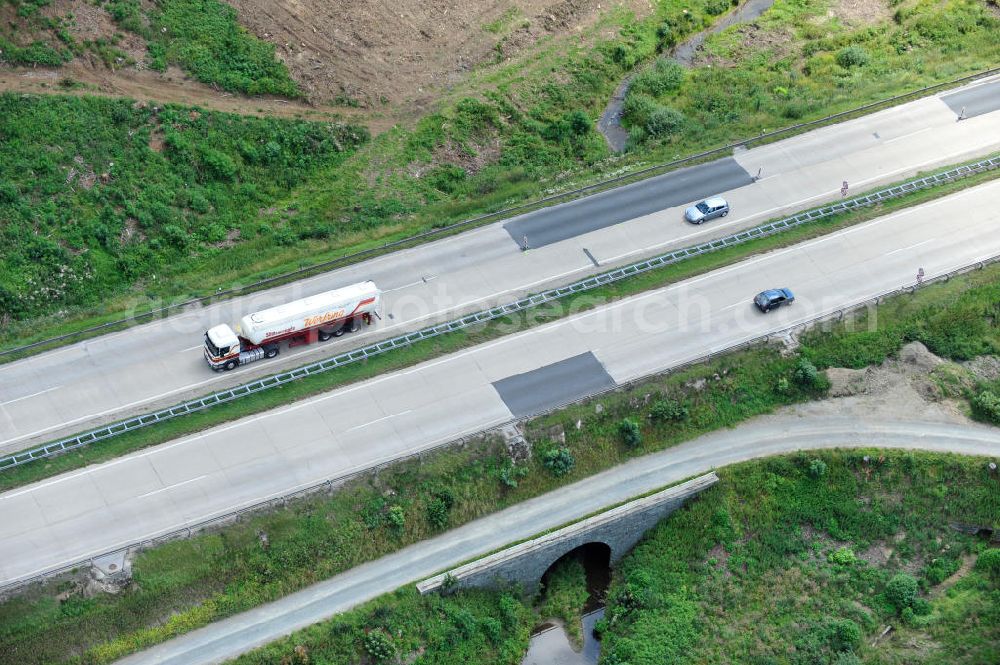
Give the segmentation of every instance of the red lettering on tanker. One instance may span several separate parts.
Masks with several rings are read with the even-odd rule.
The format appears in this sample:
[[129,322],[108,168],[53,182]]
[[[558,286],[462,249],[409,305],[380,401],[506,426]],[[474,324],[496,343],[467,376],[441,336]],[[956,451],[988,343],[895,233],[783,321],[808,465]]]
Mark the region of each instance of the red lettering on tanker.
[[292,332],[295,330],[294,327],[290,327],[283,330],[277,331],[270,331],[265,334],[265,338],[268,338]]
[[339,311],[325,313],[325,314],[307,317],[304,320],[305,327],[312,327],[331,322],[341,318],[344,316],[344,310],[337,310]]

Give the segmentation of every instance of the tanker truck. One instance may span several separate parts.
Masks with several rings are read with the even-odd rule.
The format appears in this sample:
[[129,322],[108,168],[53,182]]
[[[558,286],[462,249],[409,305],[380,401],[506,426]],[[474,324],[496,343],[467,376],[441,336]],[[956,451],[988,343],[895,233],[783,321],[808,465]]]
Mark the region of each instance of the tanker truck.
[[373,316],[378,316],[380,292],[373,281],[366,281],[246,315],[234,329],[225,323],[215,326],[206,331],[204,354],[209,366],[216,371],[227,370],[264,358],[272,358],[278,355],[281,342],[288,340],[290,346],[312,343],[317,340],[324,341],[357,330],[359,321],[370,326]]

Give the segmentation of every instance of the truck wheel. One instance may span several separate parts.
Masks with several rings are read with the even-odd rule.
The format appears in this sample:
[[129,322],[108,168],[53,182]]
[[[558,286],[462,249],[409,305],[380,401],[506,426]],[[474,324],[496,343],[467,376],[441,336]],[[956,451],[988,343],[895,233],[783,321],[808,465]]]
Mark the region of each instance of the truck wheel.
[[329,340],[333,336],[331,333],[320,330],[318,333],[318,340],[322,342]]
[[279,352],[279,348],[276,346],[272,346],[264,348],[264,356],[269,359],[277,356]]
[[229,371],[235,369],[239,364],[237,360],[229,360],[224,364],[223,368],[225,371]]
[[334,337],[339,337],[343,335],[346,331],[345,327],[342,326],[333,332],[332,335]]

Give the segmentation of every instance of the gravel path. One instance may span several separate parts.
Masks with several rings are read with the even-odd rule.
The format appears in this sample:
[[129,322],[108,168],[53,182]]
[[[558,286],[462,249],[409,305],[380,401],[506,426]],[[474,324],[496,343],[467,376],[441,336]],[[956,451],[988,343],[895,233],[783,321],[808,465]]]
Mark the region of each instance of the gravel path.
[[275,602],[219,622],[120,661],[131,664],[168,663],[172,665],[191,665],[221,662],[400,587],[490,551],[679,480],[748,459],[808,449],[865,446],[923,450],[1000,457],[1000,428],[953,422],[903,421],[870,421],[856,415],[807,417],[800,409],[787,409],[781,414],[760,418],[740,427],[709,434],[670,449],[639,458],[595,476],[483,518],[344,573]]

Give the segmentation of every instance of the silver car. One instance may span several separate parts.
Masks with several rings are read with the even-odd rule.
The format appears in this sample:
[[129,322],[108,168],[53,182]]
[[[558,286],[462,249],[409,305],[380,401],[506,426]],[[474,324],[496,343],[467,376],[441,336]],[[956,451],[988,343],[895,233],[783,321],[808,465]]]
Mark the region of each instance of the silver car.
[[725,217],[729,212],[729,205],[727,201],[719,196],[708,198],[688,208],[685,213],[685,219],[689,222],[696,224],[701,224],[712,219],[720,217]]

